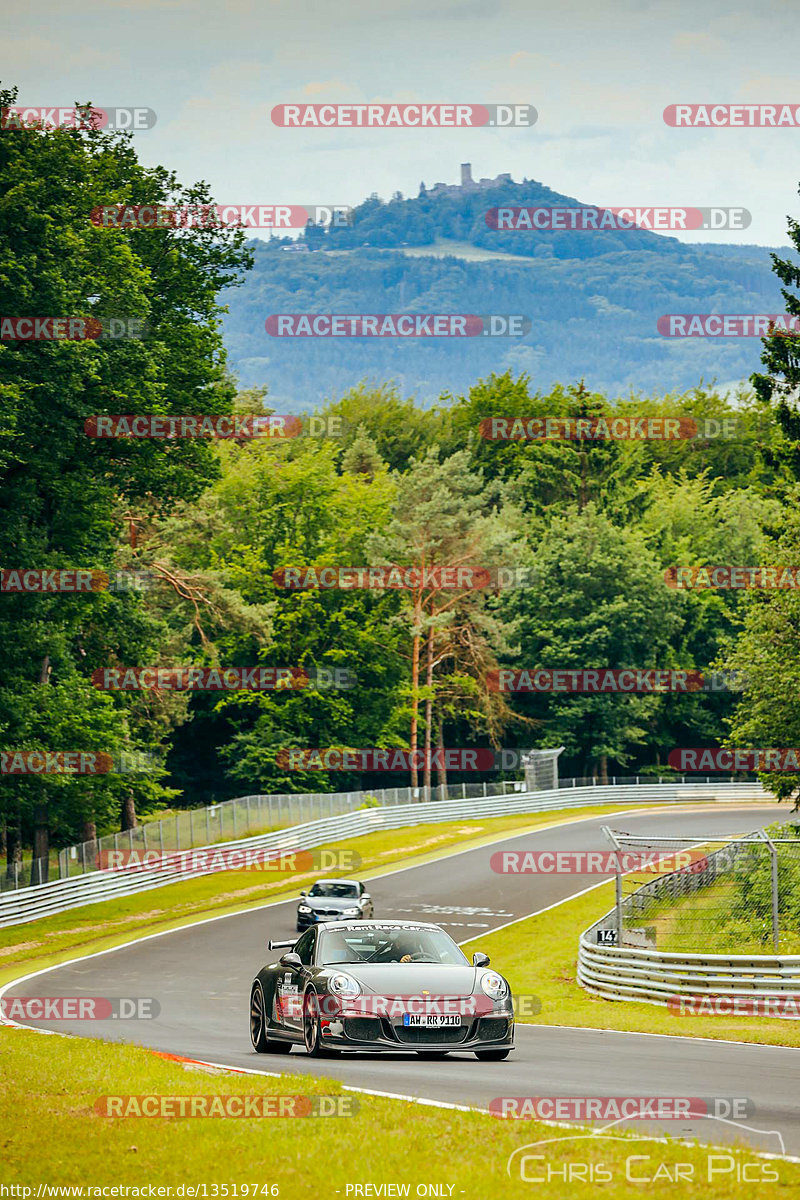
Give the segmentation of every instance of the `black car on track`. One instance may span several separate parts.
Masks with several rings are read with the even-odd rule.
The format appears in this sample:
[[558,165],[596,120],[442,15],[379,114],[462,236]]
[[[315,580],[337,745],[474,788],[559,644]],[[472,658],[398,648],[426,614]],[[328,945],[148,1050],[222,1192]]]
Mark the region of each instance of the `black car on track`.
[[471,963],[450,936],[438,925],[396,920],[347,920],[311,926],[296,940],[269,942],[269,949],[286,949],[278,962],[262,967],[252,984],[250,999],[250,1030],[253,1047],[259,1053],[288,1053],[293,1045],[303,1045],[310,1055],[329,1055],[343,1051],[398,1051],[439,1058],[451,1051],[473,1051],[479,1059],[498,1060],[506,1058],[513,1047],[514,1029],[513,999],[506,979],[488,968],[488,956],[476,952]]

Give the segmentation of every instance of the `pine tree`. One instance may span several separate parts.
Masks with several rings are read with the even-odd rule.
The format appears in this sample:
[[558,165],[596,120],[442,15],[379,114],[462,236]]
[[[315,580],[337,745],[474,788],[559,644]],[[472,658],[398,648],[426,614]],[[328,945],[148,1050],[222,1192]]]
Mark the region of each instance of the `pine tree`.
[[356,432],[355,438],[343,455],[342,464],[342,469],[345,473],[366,476],[371,482],[377,472],[384,464],[374,440],[369,434],[365,425],[360,423]]

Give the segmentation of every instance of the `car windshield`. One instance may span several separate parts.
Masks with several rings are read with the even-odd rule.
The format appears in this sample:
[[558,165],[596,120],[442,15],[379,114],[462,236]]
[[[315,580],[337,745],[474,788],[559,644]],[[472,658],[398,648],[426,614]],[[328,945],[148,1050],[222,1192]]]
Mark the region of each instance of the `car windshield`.
[[321,934],[318,960],[321,966],[345,963],[384,963],[423,962],[440,964],[463,965],[468,961],[453,940],[443,930],[420,927],[401,927],[366,925],[362,923],[352,929],[342,930],[327,929]]
[[358,898],[358,888],[357,884],[334,882],[336,881],[321,881],[315,883],[308,894],[311,897],[328,897],[354,899]]

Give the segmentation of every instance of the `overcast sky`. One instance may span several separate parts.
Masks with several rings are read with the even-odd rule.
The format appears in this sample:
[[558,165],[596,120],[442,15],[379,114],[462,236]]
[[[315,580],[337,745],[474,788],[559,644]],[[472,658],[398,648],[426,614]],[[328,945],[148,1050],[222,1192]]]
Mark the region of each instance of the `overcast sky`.
[[[370,193],[416,195],[420,180],[457,182],[460,162],[470,160],[476,178],[508,171],[517,181],[526,176],[581,200],[608,205],[744,206],[754,219],[745,232],[718,234],[717,239],[786,245],[786,215],[799,217],[800,129],[670,129],[662,111],[671,102],[770,102],[800,105],[800,27],[797,0],[668,0],[547,0],[399,0],[220,0],[83,0],[73,7],[60,0],[27,0],[5,24],[0,63],[2,85],[19,84],[21,103],[54,106],[87,99],[98,105],[141,105],[157,110],[156,128],[135,135],[140,160],[172,167],[186,183],[205,178],[218,201],[228,203],[356,204]],[[272,126],[272,105],[294,101],[530,103],[540,115],[533,129],[286,129]],[[683,234],[684,240],[714,240],[714,234]]]

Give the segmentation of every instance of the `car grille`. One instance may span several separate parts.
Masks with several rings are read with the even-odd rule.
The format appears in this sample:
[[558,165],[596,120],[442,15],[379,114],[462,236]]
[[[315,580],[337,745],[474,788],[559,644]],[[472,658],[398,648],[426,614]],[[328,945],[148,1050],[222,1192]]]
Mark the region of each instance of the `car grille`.
[[316,915],[333,916],[337,916],[341,915],[341,909],[335,909],[315,908],[312,912]]
[[381,1034],[381,1023],[379,1018],[355,1017],[345,1019],[344,1030],[347,1037],[356,1040],[377,1040]]
[[478,1033],[479,1037],[489,1040],[501,1039],[507,1036],[509,1025],[509,1021],[505,1018],[481,1018],[479,1022]]
[[457,1043],[465,1040],[468,1030],[468,1026],[449,1026],[437,1028],[411,1027],[397,1025],[393,1027],[398,1041],[408,1044]]

